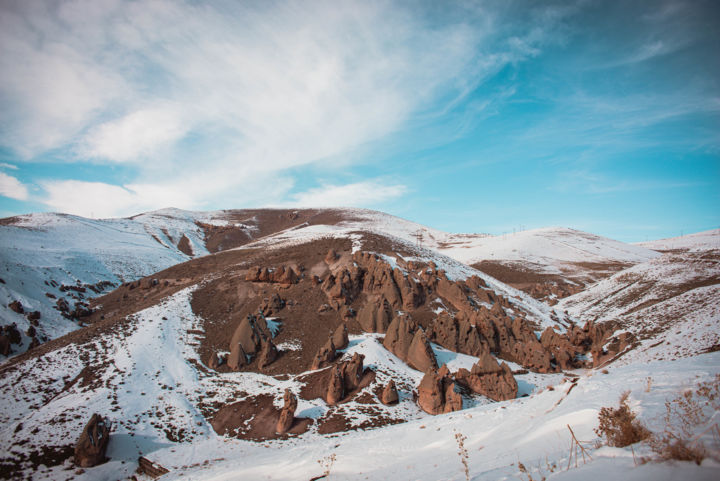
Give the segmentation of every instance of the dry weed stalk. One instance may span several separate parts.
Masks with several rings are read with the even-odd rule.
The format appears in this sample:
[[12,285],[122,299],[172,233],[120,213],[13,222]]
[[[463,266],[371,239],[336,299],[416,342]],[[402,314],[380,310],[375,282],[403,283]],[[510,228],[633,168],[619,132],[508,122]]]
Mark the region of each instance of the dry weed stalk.
[[587,463],[588,459],[592,460],[592,457],[583,444],[578,440],[573,431],[571,427],[568,424],[567,426],[571,434],[571,438],[570,455],[568,461],[568,466],[566,470],[569,470],[574,456],[575,460],[575,467],[578,467],[579,454],[581,454],[583,459],[583,464]]

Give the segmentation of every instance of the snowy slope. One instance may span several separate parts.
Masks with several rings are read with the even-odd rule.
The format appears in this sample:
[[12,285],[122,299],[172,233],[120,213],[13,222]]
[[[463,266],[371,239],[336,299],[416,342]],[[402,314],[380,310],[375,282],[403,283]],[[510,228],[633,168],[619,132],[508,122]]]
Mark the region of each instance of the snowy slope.
[[[76,472],[69,463],[36,469],[32,479],[116,480],[131,476],[140,454],[171,470],[163,479],[250,479],[305,480],[328,473],[327,479],[372,479],[465,480],[465,476],[456,436],[463,435],[470,480],[496,480],[524,478],[517,463],[522,463],[533,477],[571,475],[576,465],[568,459],[571,426],[577,437],[586,442],[594,459],[586,469],[579,460],[578,476],[594,465],[621,467],[638,478],[658,472],[655,464],[635,468],[629,449],[591,448],[600,407],[615,406],[622,391],[631,390],[631,406],[652,429],[660,430],[665,400],[694,383],[711,379],[720,371],[720,354],[716,353],[672,362],[654,362],[609,368],[608,374],[580,370],[578,381],[565,380],[562,374],[517,376],[526,397],[499,403],[479,402],[459,412],[432,417],[419,410],[406,389],[417,387],[420,375],[380,347],[373,334],[354,337],[347,351],[366,354],[366,364],[377,369],[381,382],[387,372],[400,381],[402,403],[387,410],[409,422],[377,429],[352,431],[322,436],[313,429],[296,438],[258,443],[217,436],[203,415],[202,405],[260,392],[274,392],[278,398],[285,388],[296,390],[300,387],[292,377],[284,380],[253,373],[206,374],[195,349],[200,324],[189,306],[189,288],[134,316],[126,325],[85,345],[73,344],[0,373],[0,391],[7,402],[0,403],[0,440],[14,454],[28,454],[41,447],[70,444],[93,412],[107,413],[115,424],[108,451],[109,463]],[[692,479],[715,479],[720,473],[719,464],[710,460],[699,467],[689,463],[676,464],[671,472]],[[298,416],[320,416],[327,408],[321,400],[300,402]],[[448,353],[439,356],[455,368],[468,365],[475,359]],[[76,358],[84,352],[91,370],[83,370]],[[27,475],[34,469],[28,463],[16,466]],[[639,456],[646,448],[635,446]],[[654,380],[648,390],[648,375]],[[52,371],[40,366],[53,365]]]
[[720,229],[715,229],[697,233],[685,235],[681,237],[669,238],[634,244],[649,249],[664,251],[669,250],[688,250],[693,251],[720,250]]
[[[562,300],[557,306],[581,320],[618,321],[623,328],[637,335],[642,342],[642,346],[631,353],[630,358],[639,360],[672,358],[691,355],[720,345],[720,252],[715,245],[716,236],[703,233],[694,237],[688,236],[681,238],[689,250],[673,250],[647,262],[633,266],[597,283],[584,291]],[[670,245],[677,245],[673,239],[652,244],[658,248]]]
[[545,272],[553,274],[562,273],[566,266],[578,263],[625,263],[632,264],[646,261],[660,255],[647,248],[628,244],[573,229],[557,227],[549,227],[496,236],[458,236],[448,241],[448,245],[441,249],[444,253],[467,264],[473,264],[485,260],[521,262],[545,267]]
[[[71,303],[76,300],[60,290],[61,285],[94,284],[106,280],[116,285],[142,277],[190,259],[176,246],[184,235],[188,240],[193,253],[200,255],[208,254],[203,242],[201,229],[196,225],[194,217],[182,211],[170,210],[147,214],[131,219],[115,219],[95,220],[60,214],[32,214],[12,219],[0,226],[0,277],[4,282],[0,284],[0,324],[17,323],[19,329],[25,331],[29,325],[25,317],[10,310],[6,305],[18,299],[27,311],[41,311],[39,334],[51,340],[78,327],[75,323],[62,317],[55,308],[56,298],[64,297]],[[87,288],[79,297],[88,298],[98,295]],[[25,338],[25,345],[16,350],[23,351],[29,341]],[[49,298],[46,293],[56,297]]]

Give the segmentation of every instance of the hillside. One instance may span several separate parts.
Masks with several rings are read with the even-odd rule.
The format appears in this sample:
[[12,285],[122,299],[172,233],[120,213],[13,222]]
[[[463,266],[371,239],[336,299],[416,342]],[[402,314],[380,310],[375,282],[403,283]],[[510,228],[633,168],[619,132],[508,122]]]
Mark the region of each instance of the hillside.
[[633,265],[658,257],[658,253],[646,247],[631,245],[585,232],[559,227],[549,227],[496,236],[455,235],[439,246],[441,252],[487,273],[504,282],[552,304],[559,299],[581,291],[586,286]]

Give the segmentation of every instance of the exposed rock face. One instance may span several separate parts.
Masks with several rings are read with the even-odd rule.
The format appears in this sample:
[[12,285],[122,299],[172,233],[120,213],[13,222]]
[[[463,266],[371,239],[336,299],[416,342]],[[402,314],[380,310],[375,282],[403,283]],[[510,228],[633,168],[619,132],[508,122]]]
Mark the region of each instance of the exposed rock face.
[[461,316],[454,318],[450,316],[446,313],[442,313],[435,321],[428,333],[428,338],[434,342],[450,350],[474,356],[478,356],[483,353],[489,351],[489,347],[487,342],[473,323]]
[[368,301],[358,313],[357,319],[360,325],[365,332],[372,332],[385,333],[389,325],[393,315],[393,310],[388,301],[382,295],[378,298],[374,299],[368,299]]
[[397,390],[395,385],[394,380],[391,379],[385,387],[382,392],[381,397],[381,402],[386,405],[391,405],[399,403],[399,398]]
[[230,353],[227,358],[227,362],[229,369],[237,371],[241,367],[248,364],[248,357],[244,350],[239,342],[233,345],[232,345]]
[[276,428],[276,432],[280,434],[285,434],[293,426],[295,412],[297,408],[297,397],[288,389],[286,389],[283,396],[284,404]]
[[75,449],[75,465],[82,467],[91,467],[104,462],[110,434],[110,427],[103,418],[103,417],[97,414],[93,414],[90,420],[83,430],[77,442]]
[[444,365],[442,370],[438,371],[432,369],[427,371],[418,388],[418,405],[426,412],[434,415],[456,411],[462,409],[462,396],[457,392],[455,383]]
[[17,313],[22,314],[24,313],[24,309],[22,304],[20,301],[16,300],[9,303],[8,306],[11,310]]
[[312,370],[320,369],[330,364],[337,356],[335,346],[331,337],[320,349],[313,360],[311,367],[311,371]]
[[518,387],[511,370],[504,361],[500,366],[493,356],[488,353],[479,358],[477,363],[473,366],[471,371],[461,368],[456,375],[457,382],[464,385],[474,392],[485,396],[493,400],[498,401],[513,399],[517,396]]
[[412,367],[422,372],[427,372],[428,370],[437,368],[437,361],[427,338],[421,327],[415,331],[414,337],[407,354],[406,362]]
[[417,328],[417,324],[411,319],[405,316],[397,316],[390,324],[383,342],[384,347],[394,354],[402,360],[406,360],[409,350],[414,338],[414,333]]
[[325,259],[324,259],[327,264],[331,264],[335,262],[338,258],[338,256],[335,250],[334,249],[330,249],[326,255]]
[[347,326],[344,322],[338,326],[338,327],[333,334],[332,339],[334,345],[336,350],[344,349],[348,346],[349,342]]
[[9,339],[6,335],[2,334],[0,336],[0,354],[7,356],[11,353],[11,348]]

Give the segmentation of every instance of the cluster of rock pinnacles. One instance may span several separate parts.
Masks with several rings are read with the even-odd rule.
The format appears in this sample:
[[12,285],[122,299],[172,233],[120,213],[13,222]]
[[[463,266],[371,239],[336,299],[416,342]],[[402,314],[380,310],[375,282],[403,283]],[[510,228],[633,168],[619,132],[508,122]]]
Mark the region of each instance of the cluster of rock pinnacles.
[[[306,279],[324,292],[328,301],[319,311],[336,310],[342,322],[315,355],[309,368],[313,370],[327,369],[322,391],[327,404],[337,404],[373,380],[364,375],[363,356],[356,353],[350,359],[338,360],[338,352],[348,346],[347,322],[356,322],[363,331],[385,334],[383,344],[385,348],[413,368],[425,373],[417,391],[417,402],[425,412],[438,414],[462,409],[462,391],[466,390],[499,401],[516,398],[518,390],[512,371],[504,361],[499,365],[493,355],[517,363],[530,370],[545,373],[585,366],[577,355],[591,351],[596,365],[621,351],[633,340],[625,337],[615,344],[612,353],[603,349],[612,330],[609,326],[597,326],[590,322],[581,328],[571,323],[565,334],[548,327],[538,339],[532,325],[520,310],[514,309],[508,299],[490,289],[480,277],[473,276],[463,281],[453,281],[432,262],[423,266],[407,261],[404,271],[391,265],[376,254],[358,251],[343,263],[332,249],[324,259],[333,272],[322,279],[316,276]],[[207,366],[214,369],[224,361],[231,370],[238,370],[257,358],[260,370],[277,359],[277,350],[267,329],[264,316],[283,308],[285,301],[276,293],[271,300],[260,307],[258,316],[251,315],[241,321],[230,341],[230,354],[223,360],[213,353]],[[288,266],[276,268],[255,267],[248,269],[245,281],[274,284],[282,288],[307,280]],[[479,357],[471,370],[461,369],[452,374],[446,365],[439,369],[430,342],[434,342],[450,350]],[[424,308],[435,298],[451,308],[441,312],[425,329],[412,318],[412,311]],[[287,432],[288,413],[298,405],[289,391],[284,396],[283,416],[278,423],[278,432]],[[382,391],[380,402],[391,404],[398,402],[399,397],[394,381],[390,380]],[[359,300],[361,305],[357,312],[350,306]]]

